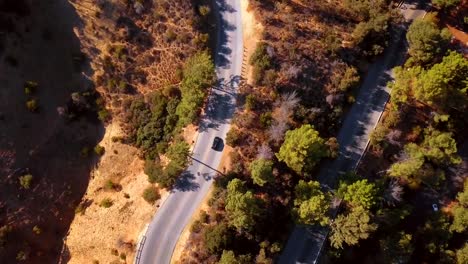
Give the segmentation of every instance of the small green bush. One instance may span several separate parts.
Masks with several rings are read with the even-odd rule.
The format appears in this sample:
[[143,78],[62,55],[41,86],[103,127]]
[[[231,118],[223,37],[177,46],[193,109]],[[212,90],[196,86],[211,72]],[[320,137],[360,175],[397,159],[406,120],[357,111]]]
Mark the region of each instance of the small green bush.
[[33,178],[34,177],[30,174],[28,174],[21,176],[19,179],[20,184],[23,189],[30,189]]
[[19,261],[25,261],[27,258],[27,256],[25,252],[24,251],[20,251],[17,253],[16,260]]
[[42,230],[36,225],[35,225],[32,230],[33,230],[33,232],[37,235],[41,234]]
[[242,138],[242,132],[239,130],[233,127],[231,127],[226,136],[226,144],[232,147],[238,146]]
[[200,220],[195,220],[192,225],[190,229],[191,232],[194,233],[199,233],[202,229],[202,224]]
[[80,155],[83,157],[88,157],[90,152],[90,148],[86,146],[82,148],[80,152]]
[[200,15],[205,16],[209,14],[211,10],[209,6],[207,5],[203,5],[199,7],[199,11]]
[[111,180],[110,179],[106,181],[104,187],[105,189],[112,190],[116,189],[117,185]]
[[161,198],[161,197],[158,190],[155,188],[151,186],[145,189],[142,196],[143,196],[144,200],[151,204],[154,204],[157,200]]
[[146,160],[145,163],[144,172],[146,173],[148,177],[148,181],[151,183],[156,183],[163,173],[163,169],[159,162],[155,162],[151,160]]
[[36,112],[38,108],[38,103],[37,99],[33,99],[35,98],[31,99],[26,102],[26,106],[29,111],[32,112]]
[[208,223],[209,219],[209,216],[206,211],[202,210],[200,213],[200,221],[203,223]]
[[80,203],[75,209],[75,214],[78,214],[83,215],[85,211],[85,209],[84,205]]
[[126,260],[126,254],[123,252],[121,252],[120,255],[120,259],[125,260]]
[[253,110],[255,108],[256,104],[256,99],[254,95],[250,94],[246,96],[245,107],[248,110]]
[[112,249],[111,250],[111,254],[117,256],[119,255],[118,250],[114,248]]
[[266,128],[270,127],[273,119],[272,117],[272,113],[270,112],[265,112],[260,115],[260,122],[262,126],[262,127]]
[[105,208],[109,208],[113,205],[113,201],[109,198],[105,198],[101,201],[100,206]]
[[24,87],[24,91],[26,95],[30,95],[34,93],[37,89],[38,85],[38,83],[33,81],[27,81],[26,83],[25,81]]
[[98,119],[103,122],[108,120],[110,116],[110,114],[107,109],[103,108],[98,111]]
[[170,42],[174,41],[176,39],[177,35],[175,32],[169,29],[168,29],[165,33],[164,37],[165,41]]
[[389,131],[386,127],[382,126],[378,126],[371,134],[370,137],[370,141],[371,145],[376,147],[380,147],[380,145],[384,140]]
[[99,157],[100,156],[104,155],[105,151],[105,148],[102,146],[98,145],[97,144],[94,148],[95,155],[96,153]]

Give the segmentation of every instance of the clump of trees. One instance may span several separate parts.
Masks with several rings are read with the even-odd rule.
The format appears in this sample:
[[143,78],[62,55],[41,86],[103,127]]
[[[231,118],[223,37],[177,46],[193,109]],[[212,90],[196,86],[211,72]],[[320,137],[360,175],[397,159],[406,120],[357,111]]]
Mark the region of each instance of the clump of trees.
[[409,45],[409,53],[411,57],[410,61],[419,64],[424,64],[430,62],[436,56],[438,56],[444,52],[446,48],[451,36],[448,29],[440,30],[434,20],[433,16],[430,15],[426,18],[416,19],[410,26],[406,35]]
[[400,178],[413,187],[418,187],[422,182],[431,183],[437,183],[440,177],[443,177],[443,172],[435,168],[430,164],[435,164],[439,166],[446,166],[454,164],[459,164],[461,160],[457,153],[456,141],[452,138],[452,134],[448,132],[443,132],[431,128],[426,129],[423,142],[419,145],[414,143],[410,143],[405,146],[399,162],[394,163],[389,170],[389,176]]
[[144,171],[148,176],[148,181],[151,183],[158,183],[160,187],[165,188],[171,188],[175,183],[177,178],[187,166],[189,161],[188,159],[189,153],[189,145],[184,141],[178,141],[172,143],[168,148],[166,155],[170,160],[169,164],[163,168],[159,160],[160,159],[153,160],[147,159],[145,163],[145,167]]
[[227,215],[228,222],[230,226],[234,227],[239,232],[246,230],[251,231],[254,227],[256,222],[262,217],[263,213],[260,200],[254,196],[252,191],[246,189],[244,182],[238,179],[232,179],[227,186],[226,207],[225,207]]
[[353,207],[348,214],[341,214],[337,216],[334,220],[331,225],[331,229],[330,240],[332,246],[336,248],[343,248],[344,244],[351,245],[356,245],[359,241],[363,239],[367,239],[377,228],[377,224],[373,223],[370,212],[361,206]]
[[256,85],[273,85],[276,78],[276,73],[273,68],[274,67],[272,59],[268,52],[270,48],[270,54],[272,48],[268,46],[265,42],[259,42],[257,45],[255,50],[250,58],[249,62],[253,67],[253,80]]
[[[371,148],[363,162],[361,172],[366,174],[368,180],[356,179],[349,182],[343,181],[337,193],[343,200],[345,206],[343,216],[335,219],[330,238],[332,246],[342,246],[355,244],[359,237],[350,232],[346,233],[339,230],[347,226],[342,220],[354,210],[366,211],[367,217],[360,216],[367,223],[355,224],[353,231],[367,231],[363,233],[370,241],[366,245],[366,251],[371,250],[379,253],[370,254],[353,246],[354,254],[364,254],[380,263],[404,263],[419,259],[417,261],[454,263],[464,258],[464,247],[458,241],[466,239],[467,212],[463,199],[464,191],[459,193],[453,202],[446,204],[453,197],[460,178],[456,172],[461,160],[457,146],[463,145],[464,120],[463,115],[467,107],[467,60],[462,54],[451,50],[450,35],[447,29],[440,29],[435,14],[430,13],[423,19],[418,19],[413,22],[406,35],[409,45],[410,56],[405,65],[394,69],[395,80],[391,85],[390,107],[371,138]],[[430,202],[439,205],[439,210],[433,209],[430,203],[422,203],[416,197],[426,197],[429,193],[437,198]],[[420,211],[427,211],[423,218]],[[345,242],[345,238],[349,238],[349,244]],[[343,255],[340,260],[348,259]]]
[[457,199],[456,204],[453,208],[453,222],[450,228],[451,231],[454,231],[459,233],[463,233],[468,227],[468,181],[465,181],[464,188],[464,190],[457,195]]
[[388,10],[387,1],[383,0],[373,1],[364,0],[366,1],[347,0],[344,1],[344,5],[351,14],[352,18],[359,22],[354,29],[352,33],[353,40],[353,44],[358,47],[364,56],[368,56],[370,57],[381,54],[387,45],[388,33],[388,28],[390,27],[392,15]]
[[319,182],[313,181],[306,182],[301,179],[295,188],[295,193],[294,206],[293,212],[296,216],[298,223],[310,225],[313,224],[328,225],[329,218],[327,214],[330,206],[330,196],[324,193],[320,190],[320,186]]
[[195,121],[200,108],[205,98],[207,90],[214,82],[215,78],[214,65],[209,54],[205,51],[196,54],[189,59],[184,66],[183,75],[183,79],[180,85],[181,95],[181,100],[175,111],[179,118],[178,122],[179,126],[185,126]]

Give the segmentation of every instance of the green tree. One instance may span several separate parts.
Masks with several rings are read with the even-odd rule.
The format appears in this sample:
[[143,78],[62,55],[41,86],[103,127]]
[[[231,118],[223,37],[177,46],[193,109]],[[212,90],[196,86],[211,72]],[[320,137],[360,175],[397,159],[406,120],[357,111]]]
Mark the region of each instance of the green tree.
[[385,12],[387,4],[386,4],[385,0],[347,0],[343,1],[345,7],[351,14],[354,19],[358,21],[368,20],[372,17],[384,12]]
[[455,106],[457,101],[457,97],[465,99],[468,91],[468,60],[461,54],[453,51],[443,58],[442,62],[434,65],[427,71],[422,73],[418,79],[415,92],[415,97],[420,100],[430,105],[446,106],[451,104]]
[[394,82],[390,83],[392,104],[398,108],[402,104],[407,103],[410,98],[416,84],[418,77],[423,69],[418,66],[410,68],[403,68],[399,66],[393,69],[394,75]]
[[368,210],[373,207],[376,203],[378,190],[374,183],[368,183],[367,179],[363,179],[355,182],[349,185],[345,183],[340,183],[340,187],[338,192],[341,193],[343,199],[347,202],[353,207],[361,206],[365,209]]
[[444,9],[448,9],[457,6],[460,2],[460,0],[432,0],[432,3],[439,7]]
[[250,94],[246,96],[245,103],[245,109],[248,110],[253,110],[255,108],[256,104],[256,99],[254,95],[252,94]]
[[461,191],[457,196],[458,203],[456,205],[453,209],[453,215],[454,219],[452,224],[450,228],[450,230],[460,233],[464,233],[468,226],[468,181],[465,181],[464,189],[462,193]]
[[468,263],[468,243],[465,243],[464,246],[456,251],[456,256],[457,264],[464,264]]
[[448,243],[452,236],[452,233],[449,231],[450,225],[449,221],[446,215],[440,212],[431,216],[425,223],[418,231],[421,241],[425,241],[425,248],[429,253],[434,255],[441,254],[448,248]]
[[214,65],[208,52],[200,52],[192,56],[186,63],[183,70],[183,79],[180,86],[182,99],[177,108],[176,112],[179,117],[179,126],[181,127],[189,124],[195,120],[199,109],[201,106],[205,97],[207,88],[212,85],[215,79]]
[[326,216],[329,209],[330,202],[330,198],[320,190],[320,182],[312,181],[306,182],[301,179],[295,188],[295,193],[296,197],[294,201],[294,207],[293,212],[296,216],[298,222],[302,224],[317,224],[326,225],[330,219]]
[[273,181],[274,179],[272,172],[273,162],[269,160],[261,158],[260,159],[254,160],[250,165],[250,169],[252,177],[254,183],[260,186],[262,186],[267,183]]
[[30,174],[27,174],[20,177],[19,178],[20,186],[24,189],[30,189],[33,178],[34,177]]
[[457,154],[457,150],[456,141],[452,138],[452,134],[448,132],[441,132],[437,130],[433,129],[426,129],[425,132],[424,140],[421,145],[425,157],[429,159],[433,162],[437,164],[445,165],[454,164],[458,164],[461,162],[461,158]]
[[387,43],[386,39],[388,35],[388,27],[390,20],[390,15],[387,13],[379,13],[371,16],[368,21],[363,21],[358,24],[352,32],[353,42],[355,46],[359,47],[362,52],[364,56],[374,56],[378,55],[382,53]]
[[340,79],[341,79],[338,87],[341,91],[345,92],[355,87],[359,84],[360,78],[359,74],[356,68],[354,67],[347,67],[344,73],[344,75],[342,75]]
[[163,168],[159,162],[155,162],[151,160],[146,160],[144,169],[145,175],[146,173],[148,177],[148,181],[151,183],[154,183],[159,182],[159,179],[163,173]]
[[404,146],[404,153],[405,159],[394,164],[390,167],[389,172],[390,176],[399,178],[403,179],[412,186],[417,187],[421,182],[420,173],[419,175],[420,170],[424,163],[424,154],[421,150],[415,143],[410,143]]
[[217,254],[227,246],[227,245],[231,240],[231,235],[228,228],[226,224],[222,223],[222,224],[215,225],[213,226],[209,226],[206,230],[204,234],[204,244],[208,251],[212,254]]
[[393,264],[408,263],[413,252],[414,248],[412,240],[412,234],[407,234],[403,232],[399,232],[395,234],[391,234],[380,241],[380,246],[383,253],[383,259],[386,263]]
[[238,260],[237,260],[235,255],[233,251],[229,250],[223,250],[223,252],[219,261],[218,264],[240,264]]
[[236,228],[239,232],[244,230],[249,231],[255,226],[256,220],[262,216],[263,211],[260,206],[260,201],[254,196],[252,192],[245,189],[244,182],[236,178],[230,181],[227,186],[227,193],[225,209],[226,209],[227,217],[230,225]]
[[441,31],[436,24],[432,21],[428,19],[416,19],[410,26],[406,35],[406,37],[409,43],[409,53],[412,57],[415,62],[424,64],[432,61],[434,56],[441,54],[449,40],[450,36],[446,30]]
[[339,215],[331,224],[331,234],[329,238],[332,246],[335,248],[343,248],[343,244],[354,245],[358,244],[359,240],[363,239],[367,239],[373,231],[374,232],[377,228],[377,224],[371,222],[371,217],[370,212],[366,210],[362,207],[356,207],[347,215]]
[[300,174],[305,173],[309,173],[312,169],[320,160],[322,158],[328,156],[328,148],[325,143],[325,140],[319,136],[319,134],[312,125],[306,124],[297,129],[286,131],[285,140],[276,156],[277,156],[278,160],[283,161],[287,164],[289,168]]
[[171,161],[175,165],[181,168],[185,168],[187,165],[189,161],[188,159],[190,151],[189,148],[191,147],[184,141],[178,141],[170,145],[168,149],[166,154],[167,156]]
[[159,185],[163,188],[172,188],[172,187],[175,183],[178,177],[182,172],[184,169],[184,167],[180,167],[180,165],[175,162],[171,161],[166,167],[163,172],[161,176],[157,181]]
[[236,256],[233,251],[229,250],[223,250],[223,252],[219,261],[218,264],[248,264],[253,263],[250,255],[240,255],[236,257]]

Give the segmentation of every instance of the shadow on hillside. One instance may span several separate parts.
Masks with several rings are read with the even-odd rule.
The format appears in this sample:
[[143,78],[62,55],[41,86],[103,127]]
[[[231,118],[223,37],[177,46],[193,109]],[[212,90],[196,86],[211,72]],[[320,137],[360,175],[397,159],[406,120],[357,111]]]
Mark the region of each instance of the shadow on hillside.
[[[73,32],[73,28],[82,27],[83,23],[70,3],[66,0],[46,1],[34,1],[34,8],[30,8],[31,0],[0,0],[0,20],[7,23],[9,29],[0,28],[2,32],[3,51],[0,55],[0,128],[0,226],[7,225],[13,228],[8,235],[5,249],[0,251],[0,263],[12,263],[20,251],[25,253],[27,263],[57,263],[63,246],[63,240],[75,215],[75,208],[86,191],[91,171],[98,161],[95,155],[82,155],[85,147],[92,149],[101,139],[104,133],[104,127],[95,114],[88,114],[73,121],[66,121],[58,112],[58,107],[64,107],[70,100],[72,93],[95,89],[93,83],[85,76],[92,76],[93,72],[82,55],[80,42]],[[29,189],[20,187],[19,177],[26,174],[31,174],[33,178]],[[28,94],[24,92],[24,83],[29,80],[37,82],[39,87]],[[39,108],[34,114],[26,108],[26,101],[36,99]],[[40,234],[36,234],[32,231],[34,226],[40,227]]]

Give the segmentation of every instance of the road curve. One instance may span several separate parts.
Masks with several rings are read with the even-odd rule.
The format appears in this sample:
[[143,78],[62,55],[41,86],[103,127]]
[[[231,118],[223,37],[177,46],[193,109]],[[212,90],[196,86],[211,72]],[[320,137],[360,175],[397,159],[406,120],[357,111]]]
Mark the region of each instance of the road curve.
[[[389,96],[389,91],[386,85],[391,78],[391,69],[402,62],[406,51],[406,47],[401,39],[404,38],[403,30],[394,34],[392,41],[382,57],[370,66],[369,70],[365,77],[355,102],[345,118],[337,138],[340,145],[339,156],[335,160],[323,164],[318,174],[317,179],[325,189],[334,189],[338,176],[343,173],[353,170],[358,163],[367,146],[370,134],[372,132],[379,120]],[[316,263],[319,257],[328,233],[326,228],[314,226],[296,226],[290,236],[285,248],[280,257],[278,263],[283,264]],[[400,10],[407,22],[424,15],[425,4],[408,4],[404,3]]]
[[138,247],[142,254],[137,254],[136,263],[149,264],[169,264],[176,244],[181,233],[190,220],[194,212],[206,195],[217,171],[222,155],[222,150],[216,151],[211,149],[211,145],[215,136],[224,139],[230,127],[230,123],[235,109],[235,97],[240,79],[242,65],[243,51],[242,26],[240,0],[216,0],[217,10],[219,14],[219,26],[217,50],[215,58],[216,72],[218,79],[218,83],[211,91],[208,103],[199,125],[199,134],[191,156],[192,161],[187,170],[183,173],[166,200],[159,209],[149,225],[145,235],[146,239]]

